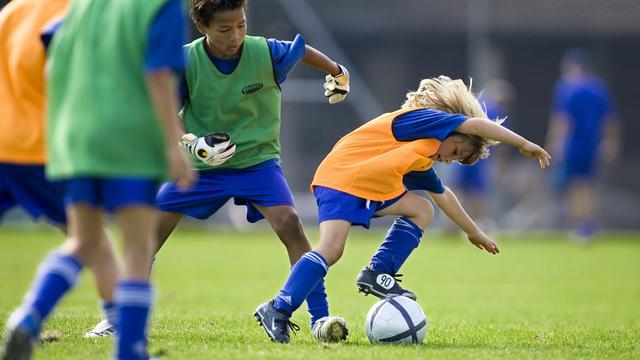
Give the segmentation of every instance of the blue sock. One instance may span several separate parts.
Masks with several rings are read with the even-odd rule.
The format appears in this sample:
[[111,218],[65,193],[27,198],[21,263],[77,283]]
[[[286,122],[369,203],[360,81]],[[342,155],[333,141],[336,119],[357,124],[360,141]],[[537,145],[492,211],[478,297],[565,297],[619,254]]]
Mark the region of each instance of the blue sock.
[[369,266],[376,271],[380,271],[391,274],[396,274],[414,249],[419,245],[423,232],[417,225],[405,217],[398,217],[390,228],[384,241],[376,253],[372,258]]
[[120,360],[139,359],[144,359],[147,355],[147,341],[146,332],[149,314],[153,298],[153,293],[151,285],[147,282],[141,281],[122,281],[117,285],[115,294],[114,301],[118,310],[118,315],[116,323],[118,336],[117,341],[116,358]]
[[290,315],[295,311],[315,288],[328,272],[328,265],[324,258],[318,253],[313,251],[309,251],[302,256],[294,266],[284,286],[281,290],[279,294],[274,300],[276,309]]
[[42,262],[39,268],[35,279],[29,292],[25,297],[23,305],[32,316],[36,318],[35,324],[38,328],[30,329],[34,335],[38,335],[40,325],[47,317],[58,302],[75,284],[79,274],[83,267],[81,262],[76,257],[60,254],[54,251]]
[[117,321],[118,313],[117,307],[114,301],[103,301],[101,304],[102,309],[104,318],[112,325],[116,325]]
[[307,303],[308,311],[310,315],[310,324],[312,329],[316,321],[319,319],[329,315],[329,308],[326,291],[324,284],[324,280],[322,278],[317,285],[306,298]]
[[311,326],[312,328],[317,320],[324,317],[329,315],[329,308],[326,291],[324,284],[324,280],[320,278],[320,280],[316,286],[306,298],[308,309],[310,316]]

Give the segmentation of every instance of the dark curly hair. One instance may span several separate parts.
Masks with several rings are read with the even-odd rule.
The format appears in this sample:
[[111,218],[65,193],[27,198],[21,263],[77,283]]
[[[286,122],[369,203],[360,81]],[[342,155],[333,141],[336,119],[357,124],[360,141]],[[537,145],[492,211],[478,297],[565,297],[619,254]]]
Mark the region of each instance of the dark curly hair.
[[234,10],[245,7],[247,0],[191,0],[190,15],[192,19],[195,23],[208,27],[215,14],[220,12]]

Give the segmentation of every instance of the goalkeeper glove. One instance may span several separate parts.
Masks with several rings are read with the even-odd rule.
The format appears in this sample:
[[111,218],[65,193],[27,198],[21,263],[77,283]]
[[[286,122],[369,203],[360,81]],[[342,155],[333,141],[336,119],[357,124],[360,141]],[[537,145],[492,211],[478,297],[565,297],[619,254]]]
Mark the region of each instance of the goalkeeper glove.
[[208,165],[213,167],[221,165],[234,155],[237,146],[230,140],[230,135],[225,132],[215,132],[202,137],[198,137],[191,133],[186,134],[182,136],[180,143],[183,147],[198,159]]
[[334,76],[330,74],[326,76],[324,86],[323,86],[325,90],[324,94],[328,99],[330,104],[334,104],[344,100],[344,99],[350,90],[349,81],[349,74],[345,67],[338,64],[341,71],[340,74]]

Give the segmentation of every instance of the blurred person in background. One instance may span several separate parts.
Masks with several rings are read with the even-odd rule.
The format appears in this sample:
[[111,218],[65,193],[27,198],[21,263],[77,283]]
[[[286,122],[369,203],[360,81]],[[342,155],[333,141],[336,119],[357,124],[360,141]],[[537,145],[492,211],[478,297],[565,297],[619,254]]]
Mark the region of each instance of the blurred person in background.
[[[469,211],[470,215],[475,219],[479,227],[486,232],[494,230],[496,225],[491,214],[491,205],[489,201],[492,189],[490,188],[493,183],[493,173],[495,169],[495,154],[492,158],[483,159],[471,166],[455,164],[453,171],[453,185],[460,200]],[[514,96],[513,86],[503,79],[494,79],[487,82],[479,100],[485,106],[488,119],[494,119],[506,118],[509,109]]]
[[582,241],[588,241],[594,234],[596,229],[595,222],[596,195],[594,191],[594,176],[600,159],[606,162],[613,161],[620,153],[620,128],[611,94],[606,84],[602,79],[591,73],[589,54],[581,49],[572,49],[566,52],[562,60],[561,77],[555,85],[552,112],[547,135],[547,147],[560,166],[556,167],[555,187],[565,198],[566,221],[571,228],[576,239]]
[[[67,235],[67,218],[64,204],[62,187],[46,179],[44,167],[47,157],[44,139],[45,88],[46,84],[45,74],[46,48],[56,25],[66,12],[69,0],[40,1],[36,0],[15,0],[0,11],[0,95],[2,101],[0,105],[0,218],[13,207],[22,207],[34,220],[44,218]],[[117,282],[118,266],[113,256],[104,256],[94,263],[93,270],[105,317],[112,319],[115,315],[115,308],[112,301],[114,288]],[[99,242],[102,247],[111,248],[111,243],[104,231]]]

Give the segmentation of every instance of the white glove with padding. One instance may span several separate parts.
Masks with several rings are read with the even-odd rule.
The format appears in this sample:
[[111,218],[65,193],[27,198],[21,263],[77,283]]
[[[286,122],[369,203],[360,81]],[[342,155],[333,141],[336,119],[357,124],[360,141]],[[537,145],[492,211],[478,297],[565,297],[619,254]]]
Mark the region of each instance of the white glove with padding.
[[208,165],[213,167],[221,165],[228,160],[235,154],[236,146],[230,139],[230,135],[225,132],[215,132],[202,137],[198,137],[191,133],[183,135],[180,141],[181,146],[182,146],[199,160]]
[[341,71],[340,74],[334,76],[329,74],[325,78],[326,81],[323,86],[325,90],[324,94],[328,99],[330,104],[334,104],[342,101],[346,97],[350,90],[349,81],[349,74],[345,67],[339,64],[338,65]]

